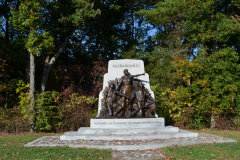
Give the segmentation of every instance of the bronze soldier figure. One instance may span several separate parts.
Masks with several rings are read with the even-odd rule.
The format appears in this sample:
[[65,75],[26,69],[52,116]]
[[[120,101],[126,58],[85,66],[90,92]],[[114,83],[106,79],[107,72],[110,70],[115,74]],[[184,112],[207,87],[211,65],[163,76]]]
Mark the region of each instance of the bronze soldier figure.
[[[124,71],[124,76],[122,76],[119,82],[119,84],[117,88],[117,90],[119,89],[122,84],[121,90],[123,94],[129,97],[131,96],[134,86],[133,88],[133,77],[137,77],[143,75],[145,75],[145,73],[141,74],[133,75],[128,75],[128,71],[126,68]],[[124,97],[122,97],[122,105],[121,103],[123,110],[124,108],[125,113],[128,109],[126,103],[126,98]]]
[[[109,86],[108,90],[104,93],[104,101],[109,112],[108,116],[112,117],[113,116],[114,116],[120,112],[122,108],[122,107],[117,104],[116,101],[116,96],[118,95],[127,99],[129,99],[129,97],[125,95],[124,94],[119,92],[116,90],[113,82],[109,82]],[[116,111],[116,112],[113,111],[113,107]]]
[[[130,101],[132,104],[135,100],[136,101],[138,109],[130,113],[130,116],[132,116],[139,112],[138,115],[142,117],[144,116],[145,109],[147,109],[145,116],[150,117],[155,117],[151,114],[156,108],[155,102],[159,102],[157,101],[155,101],[154,98],[151,97],[150,93],[146,90],[141,82],[138,82],[137,84],[137,88],[133,93],[131,97]],[[150,100],[151,102],[148,101]]]
[[127,69],[125,69],[124,72],[124,76],[123,76],[119,79],[116,78],[115,80],[109,81],[109,85],[105,89],[103,93],[103,99],[101,99],[102,103],[101,107],[102,107],[99,114],[96,118],[118,117],[134,117],[136,114],[141,117],[145,116],[146,117],[155,117],[151,114],[156,108],[156,103],[157,101],[152,98],[149,92],[146,88],[143,87],[143,83],[133,78],[133,77],[137,77],[145,74],[129,75]]

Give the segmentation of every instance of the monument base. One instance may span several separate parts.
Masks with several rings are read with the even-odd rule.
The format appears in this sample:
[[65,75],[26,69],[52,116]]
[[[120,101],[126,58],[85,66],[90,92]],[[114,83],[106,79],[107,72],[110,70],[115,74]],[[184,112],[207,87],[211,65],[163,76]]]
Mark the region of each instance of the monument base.
[[198,137],[198,133],[191,132],[183,130],[179,130],[179,128],[171,126],[165,127],[164,118],[143,118],[135,119],[128,118],[130,119],[91,119],[90,127],[81,127],[78,131],[72,132],[68,132],[61,136],[60,135],[60,140],[75,140],[79,139],[86,140],[106,140],[110,141],[115,140],[142,140],[165,139],[175,138],[188,137]]
[[121,129],[125,128],[129,129],[134,128],[148,128],[161,127],[165,127],[165,123],[164,118],[160,118],[162,117],[158,118],[135,118],[117,119],[91,119],[90,122],[90,127],[93,128],[108,128],[106,129],[113,128],[121,128]]

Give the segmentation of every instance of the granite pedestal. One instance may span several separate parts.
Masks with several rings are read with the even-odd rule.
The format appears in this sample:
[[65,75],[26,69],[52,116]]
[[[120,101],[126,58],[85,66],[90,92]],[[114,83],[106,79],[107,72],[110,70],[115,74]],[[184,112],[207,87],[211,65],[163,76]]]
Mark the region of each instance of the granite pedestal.
[[91,128],[107,128],[105,129],[113,128],[117,128],[115,129],[122,128],[120,129],[125,128],[129,129],[136,128],[149,128],[160,127],[164,127],[165,125],[164,118],[129,118],[125,119],[92,119],[90,120],[90,124]]
[[108,141],[115,140],[143,140],[164,139],[176,138],[187,137],[198,137],[198,133],[195,133],[183,130],[179,130],[179,128],[170,126],[165,127],[164,118],[138,118],[140,119],[134,118],[129,118],[127,119],[91,119],[90,127],[81,127],[78,131],[72,132],[68,132],[60,136],[60,140],[76,140],[80,139],[85,140],[110,140]]

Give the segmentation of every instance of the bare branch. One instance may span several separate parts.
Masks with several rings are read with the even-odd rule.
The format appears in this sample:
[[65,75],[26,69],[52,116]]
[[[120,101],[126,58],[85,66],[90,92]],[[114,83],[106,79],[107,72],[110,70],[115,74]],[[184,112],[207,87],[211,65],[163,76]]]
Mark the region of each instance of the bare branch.
[[75,31],[77,27],[73,27],[71,31],[67,34],[63,42],[60,46],[58,50],[55,55],[50,59],[52,60],[49,60],[49,56],[47,56],[45,61],[43,74],[41,84],[41,93],[45,92],[46,85],[50,71],[51,71],[52,66],[57,59],[59,57],[63,50],[66,46],[69,40],[69,39]]

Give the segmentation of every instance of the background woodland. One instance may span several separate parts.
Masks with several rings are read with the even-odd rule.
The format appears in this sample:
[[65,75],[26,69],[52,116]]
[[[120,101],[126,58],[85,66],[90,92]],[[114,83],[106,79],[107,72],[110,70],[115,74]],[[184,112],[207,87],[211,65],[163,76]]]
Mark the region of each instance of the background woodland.
[[97,116],[97,97],[102,88],[103,76],[107,71],[107,64],[110,59],[140,59],[144,61],[146,71],[150,76],[150,82],[156,98],[160,100],[157,105],[157,114],[166,119],[167,124],[189,129],[199,129],[203,128],[240,130],[240,62],[239,58],[240,52],[240,4],[238,0],[108,0],[0,0],[0,132],[32,132],[36,131],[61,132],[69,130],[76,130],[81,127],[89,125],[90,118]]

